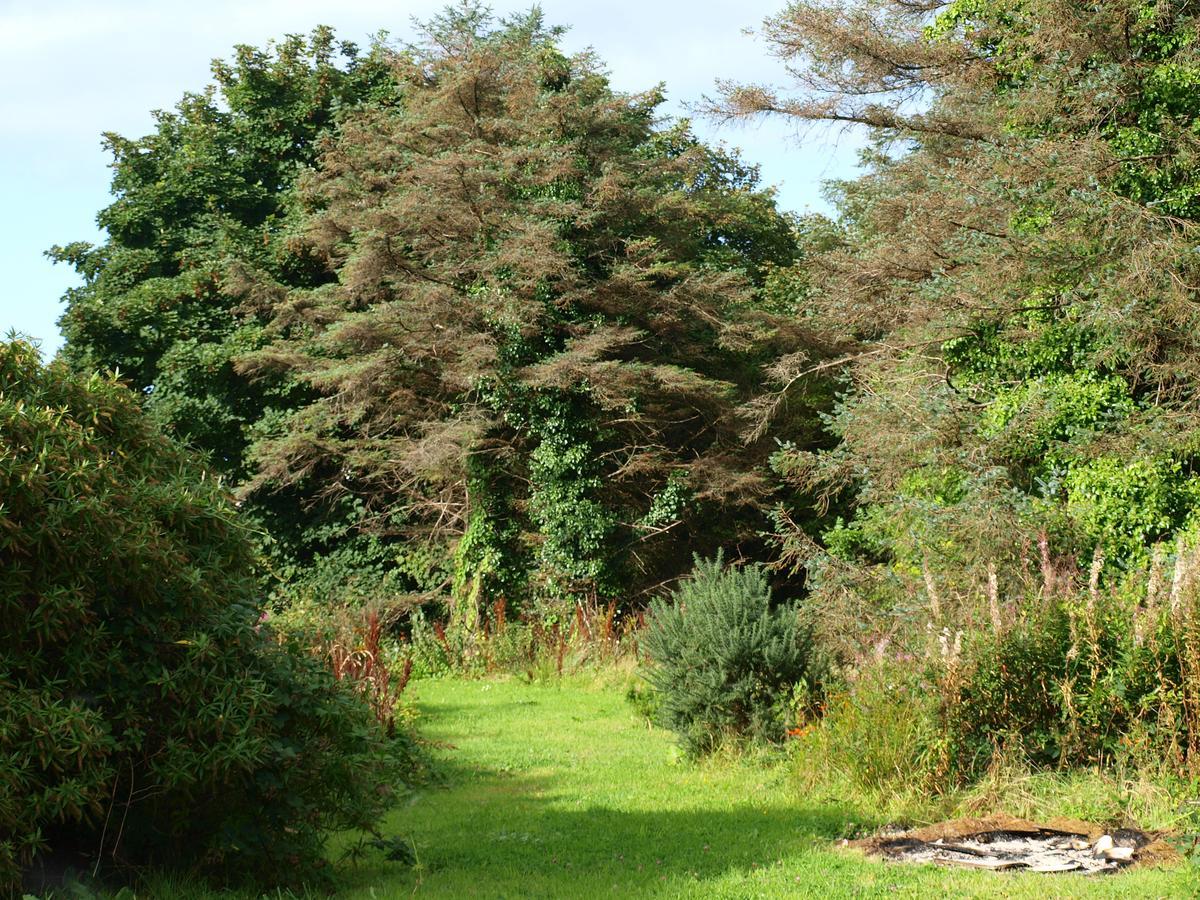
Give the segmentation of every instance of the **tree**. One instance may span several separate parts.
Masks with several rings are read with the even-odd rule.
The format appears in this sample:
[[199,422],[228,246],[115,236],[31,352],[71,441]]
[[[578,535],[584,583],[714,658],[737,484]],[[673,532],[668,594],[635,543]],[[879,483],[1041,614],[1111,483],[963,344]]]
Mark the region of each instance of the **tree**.
[[146,394],[149,412],[183,439],[208,454],[213,467],[236,478],[241,476],[248,429],[267,411],[298,402],[288,384],[249,384],[235,374],[230,360],[262,344],[260,322],[240,305],[228,284],[232,260],[250,260],[287,283],[313,285],[328,277],[290,252],[280,236],[286,232],[289,192],[299,172],[314,160],[321,137],[335,127],[340,110],[361,102],[395,102],[379,47],[364,57],[352,43],[336,42],[331,29],[319,28],[307,39],[292,35],[265,50],[239,45],[232,62],[213,61],[214,86],[186,95],[173,112],[157,112],[155,132],[135,140],[108,133],[104,138],[112,155],[114,202],[97,216],[108,237],[102,246],[74,243],[52,249],[52,258],[73,265],[84,278],[83,286],[69,291],[61,325],[65,339],[63,356],[77,371],[118,370],[131,386]]
[[655,720],[673,731],[689,754],[700,755],[718,748],[724,740],[751,738],[780,741],[795,710],[789,708],[798,687],[808,692],[811,701],[819,697],[825,671],[804,613],[795,602],[774,602],[766,573],[757,565],[726,568],[720,555],[715,561],[695,560],[695,568],[668,601],[658,600],[651,604],[649,622],[641,641],[647,666],[644,675],[656,694]]
[[378,530],[454,540],[453,580],[467,620],[483,596],[589,602],[615,597],[620,588],[649,588],[686,566],[685,544],[737,539],[739,519],[726,513],[752,501],[765,487],[754,466],[765,458],[764,446],[743,447],[734,410],[756,387],[762,361],[804,342],[801,330],[759,308],[757,289],[773,266],[790,264],[796,252],[792,224],[757,185],[757,172],[728,153],[701,145],[683,124],[656,130],[657,92],[625,96],[612,90],[593,56],[564,57],[538,12],[498,23],[469,3],[430,23],[424,43],[396,56],[391,65],[406,102],[397,107],[365,106],[352,113],[299,192],[306,214],[293,239],[313,263],[336,273],[336,282],[290,290],[265,273],[252,283],[256,295],[272,299],[271,345],[246,356],[240,368],[253,376],[294,378],[317,396],[253,448],[258,470],[247,491],[257,501],[287,489],[359,505]]
[[[72,264],[84,276],[84,285],[69,292],[61,325],[65,340],[62,355],[77,372],[115,371],[145,397],[148,414],[205,456],[212,468],[234,485],[248,477],[245,453],[257,429],[309,400],[306,391],[285,379],[245,379],[236,370],[235,359],[268,343],[262,327],[270,317],[241,293],[241,274],[248,268],[269,272],[279,284],[315,286],[328,281],[329,273],[289,246],[294,184],[346,110],[365,103],[384,106],[400,102],[381,42],[364,53],[323,26],[307,38],[292,35],[264,50],[239,45],[231,62],[213,61],[214,86],[186,95],[173,112],[159,112],[155,132],[135,140],[106,134],[112,157],[114,202],[97,216],[108,237],[100,247],[77,243],[52,249],[54,259]],[[327,517],[310,516],[308,497],[279,495],[268,504],[247,507],[269,537],[277,577],[287,580],[352,530],[354,509],[326,510]],[[371,548],[345,548],[361,561],[372,556]]]
[[[988,563],[1004,563],[998,577],[1017,580],[1039,532],[1045,552],[1065,557],[1105,556],[1111,573],[1146,561],[1151,546],[1193,526],[1197,507],[1194,440],[1197,363],[1195,287],[1197,104],[1196,16],[1190,4],[1019,2],[868,0],[841,4],[794,3],[767,24],[766,37],[801,77],[797,95],[726,83],[719,111],[732,116],[771,114],[855,123],[877,129],[862,178],[839,186],[842,240],[814,260],[808,324],[857,343],[843,358],[853,380],[831,425],[840,445],[830,453],[782,453],[778,468],[824,503],[851,502],[847,520],[825,535],[824,549],[778,520],[797,564],[816,555],[815,573],[830,598],[886,597],[906,605],[918,591],[936,605],[939,579],[982,587]],[[809,376],[798,364],[780,371],[781,385],[803,386]]]

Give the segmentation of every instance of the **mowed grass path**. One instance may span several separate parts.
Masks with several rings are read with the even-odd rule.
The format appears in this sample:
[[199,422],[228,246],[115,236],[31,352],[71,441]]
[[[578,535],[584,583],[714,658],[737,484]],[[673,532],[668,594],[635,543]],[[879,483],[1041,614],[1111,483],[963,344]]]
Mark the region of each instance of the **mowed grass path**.
[[338,895],[352,898],[433,897],[533,898],[648,897],[739,898],[764,897],[1075,897],[1188,897],[1200,895],[1200,881],[1193,866],[1167,871],[1136,871],[1106,878],[968,872],[880,863],[834,848],[841,837],[862,826],[879,824],[860,809],[809,805],[790,786],[787,764],[725,757],[699,765],[680,761],[668,735],[640,721],[617,690],[570,679],[548,685],[510,679],[481,681],[438,680],[413,683],[422,734],[431,742],[446,784],[424,790],[390,817],[387,831],[411,837],[421,858],[415,871],[368,859],[347,871]]

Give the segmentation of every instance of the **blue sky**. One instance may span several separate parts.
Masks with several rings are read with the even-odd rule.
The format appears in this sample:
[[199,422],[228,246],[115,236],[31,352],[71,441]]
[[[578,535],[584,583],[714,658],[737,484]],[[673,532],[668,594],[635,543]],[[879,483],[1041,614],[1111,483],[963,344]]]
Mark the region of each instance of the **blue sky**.
[[[93,219],[108,200],[109,168],[99,140],[105,130],[136,137],[152,129],[151,110],[172,107],[186,90],[197,90],[209,82],[209,61],[227,55],[236,43],[261,44],[288,33],[307,33],[317,24],[332,24],[340,37],[362,42],[383,28],[400,40],[411,35],[411,18],[427,18],[444,6],[443,0],[211,0],[204,4],[167,0],[0,0],[0,190],[5,214],[0,225],[0,254],[7,286],[0,296],[0,336],[12,329],[42,341],[43,352],[51,355],[61,342],[56,327],[63,292],[78,281],[69,269],[51,264],[42,253],[54,243],[101,239]],[[716,77],[787,84],[786,74],[758,39],[743,32],[784,7],[784,0],[605,0],[542,0],[548,22],[571,27],[564,44],[569,51],[593,46],[610,67],[616,87],[636,91],[666,82],[669,113],[680,114],[712,89]],[[706,138],[742,148],[747,159],[761,165],[765,181],[779,186],[781,207],[797,210],[826,208],[820,196],[820,181],[853,174],[858,138],[841,131],[810,130],[799,136],[794,125],[778,122],[732,127],[697,121],[697,130]],[[525,2],[494,6],[501,13],[526,8]]]

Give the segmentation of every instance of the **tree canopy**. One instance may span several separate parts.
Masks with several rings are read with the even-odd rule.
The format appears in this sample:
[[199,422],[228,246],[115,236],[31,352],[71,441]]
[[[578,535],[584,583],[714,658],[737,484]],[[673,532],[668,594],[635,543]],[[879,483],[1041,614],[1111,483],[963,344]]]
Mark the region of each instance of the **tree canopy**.
[[[1115,572],[1139,569],[1155,546],[1193,527],[1200,483],[1195,476],[1196,292],[1196,92],[1196,18],[1188,4],[1012,2],[912,3],[872,0],[838,5],[795,3],[768,25],[767,37],[804,78],[796,95],[729,83],[720,107],[727,116],[774,114],[861,123],[877,130],[864,177],[835,187],[841,213],[835,246],[809,261],[811,323],[859,342],[846,358],[852,380],[831,424],[839,446],[829,453],[783,453],[778,468],[825,504],[846,502],[846,518],[824,536],[829,562],[817,563],[829,585],[870,583],[892,597],[936,592],[936,580],[983,584],[987,564],[1003,563],[1001,577],[1019,579],[1030,557],[1087,558],[1100,553]],[[818,552],[807,536],[784,529],[797,562]],[[805,381],[797,366],[781,376]]]
[[280,239],[288,226],[290,191],[299,172],[314,160],[320,137],[334,127],[341,110],[362,101],[389,102],[392,89],[379,47],[364,55],[352,44],[336,41],[330,28],[319,28],[308,38],[290,36],[264,50],[240,45],[231,61],[213,62],[214,84],[200,92],[186,94],[174,110],[156,112],[156,130],[136,140],[109,133],[104,140],[113,157],[112,203],[96,217],[108,237],[100,247],[76,242],[53,248],[51,257],[74,266],[85,282],[66,294],[67,307],[60,323],[65,340],[63,355],[78,371],[114,370],[144,395],[154,417],[208,457],[217,470],[241,477],[248,430],[267,408],[287,407],[297,400],[285,384],[249,384],[233,372],[232,359],[262,344],[261,329],[252,315],[244,315],[226,284],[231,260],[250,260],[288,283],[311,284],[329,276],[289,252]]
[[[103,247],[69,245],[54,252],[85,275],[85,285],[68,295],[65,357],[77,370],[115,369],[146,395],[149,412],[196,448],[241,491],[246,511],[263,524],[284,578],[321,560],[400,576],[400,585],[555,602],[652,589],[685,569],[694,543],[713,552],[722,544],[759,541],[758,499],[774,490],[766,475],[767,440],[743,444],[738,409],[763,385],[762,366],[777,355],[821,352],[771,295],[771,284],[797,257],[797,222],[777,211],[754,166],[696,139],[685,122],[659,121],[660,92],[616,93],[594,54],[566,57],[538,11],[499,21],[477,4],[465,2],[427,23],[418,44],[359,52],[324,30],[214,64],[217,85],[160,115],[157,132],[136,141],[112,136],[115,202],[99,216],[110,237]],[[798,404],[781,430],[807,447],[819,429],[808,405]]]
[[765,348],[799,340],[797,329],[757,307],[756,290],[770,268],[791,263],[796,250],[790,221],[776,212],[754,169],[697,141],[683,124],[656,129],[657,92],[626,96],[613,91],[594,57],[563,57],[537,13],[493,26],[486,20],[455,23],[392,61],[403,105],[361,108],[348,118],[298,193],[305,212],[294,245],[338,276],[328,284],[289,290],[269,279],[251,279],[247,291],[271,308],[273,343],[243,360],[242,370],[258,376],[282,371],[318,394],[254,450],[259,471],[248,487],[251,495],[299,484],[326,495],[353,494],[385,530],[461,535],[452,576],[463,591],[507,594],[609,598],[621,587],[671,574],[682,542],[704,539],[684,523],[763,491],[738,438],[737,404],[753,392]]

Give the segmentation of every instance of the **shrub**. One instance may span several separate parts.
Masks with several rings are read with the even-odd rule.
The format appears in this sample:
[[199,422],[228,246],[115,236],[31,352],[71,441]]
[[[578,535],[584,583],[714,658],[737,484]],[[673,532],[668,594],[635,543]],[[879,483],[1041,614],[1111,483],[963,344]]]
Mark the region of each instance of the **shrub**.
[[772,740],[781,739],[787,726],[787,706],[794,687],[805,682],[810,689],[819,684],[821,667],[817,664],[811,628],[802,623],[799,607],[791,603],[773,604],[769,585],[761,566],[725,567],[720,556],[712,561],[696,559],[694,572],[668,602],[653,602],[649,624],[642,646],[650,662],[645,676],[659,696],[656,721],[677,733],[684,748],[693,755],[713,750],[725,737],[745,737]]
[[364,606],[354,605],[358,599],[340,592],[327,595],[323,604],[308,591],[293,591],[289,597],[277,590],[275,604],[268,618],[276,633],[304,648],[316,658],[322,660],[338,681],[353,688],[370,708],[376,720],[391,737],[397,731],[397,713],[401,714],[400,725],[414,712],[402,706],[402,696],[413,674],[414,661],[410,646],[396,634],[395,621],[407,612],[403,595],[387,604]]
[[1180,707],[1181,675],[1175,648],[1177,627],[1168,619],[1160,622],[1152,639],[1139,639],[1129,610],[1110,601],[1101,609],[1089,607],[1086,600],[1068,599],[1028,610],[999,635],[978,633],[968,642],[962,669],[945,695],[943,718],[949,743],[951,770],[961,782],[975,779],[989,767],[999,750],[1012,747],[1034,768],[1064,768],[1107,764],[1126,752],[1130,736],[1145,726],[1156,736],[1159,753],[1170,754],[1178,737],[1175,723],[1184,717]]
[[261,623],[253,542],[219,485],[197,468],[179,445],[159,434],[143,416],[136,397],[111,378],[74,376],[58,363],[43,367],[30,344],[0,343],[0,893],[11,887],[36,853],[78,853],[107,865],[153,863],[278,880],[300,877],[319,865],[327,830],[371,826],[389,801],[390,786],[411,759],[409,744],[388,741],[363,702],[294,642],[277,638]]
[[882,660],[867,667],[827,701],[822,717],[798,735],[797,756],[821,768],[836,767],[857,790],[883,794],[899,793],[905,790],[927,791],[934,787],[937,737],[936,694],[927,680],[909,666]]
[[994,618],[992,629],[975,629],[964,646],[963,657],[945,666],[941,689],[948,768],[961,781],[972,780],[992,764],[998,749],[1011,750],[1035,768],[1097,767],[1126,762],[1195,776],[1200,770],[1200,547],[1194,534],[1178,538],[1171,572],[1167,547],[1156,547],[1148,569],[1133,569],[1122,580],[1103,583],[1105,559],[1101,551],[1095,552],[1088,581],[1060,581],[1061,566],[1043,563],[1049,574],[1037,595],[1011,605],[1012,616]]
[[943,737],[940,732],[937,686],[906,653],[892,659],[878,654],[828,678],[821,714],[790,730],[789,755],[794,792],[809,806],[833,803],[844,808],[857,808],[873,821],[936,820],[947,805],[941,770]]

